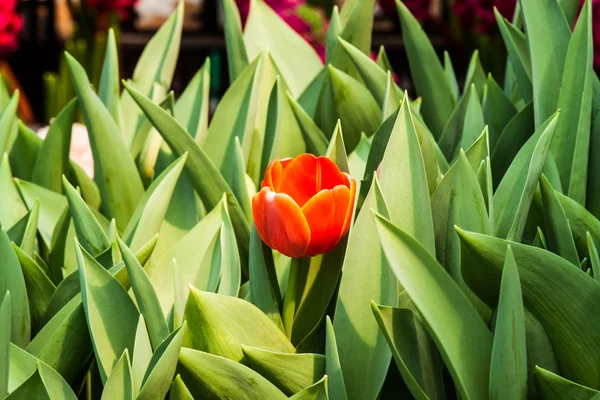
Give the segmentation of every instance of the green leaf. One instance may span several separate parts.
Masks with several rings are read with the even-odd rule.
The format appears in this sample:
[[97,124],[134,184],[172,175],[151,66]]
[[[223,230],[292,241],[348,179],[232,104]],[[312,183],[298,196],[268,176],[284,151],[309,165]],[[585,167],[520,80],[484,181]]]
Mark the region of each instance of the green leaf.
[[171,387],[169,396],[169,400],[192,400],[194,399],[188,388],[187,388],[180,375],[177,375]]
[[376,226],[370,211],[373,210],[387,217],[387,207],[376,177],[358,216],[349,237],[347,250],[343,266],[343,272],[338,294],[334,324],[335,332],[345,332],[337,338],[337,348],[345,383],[350,399],[358,399],[375,398],[380,391],[388,371],[391,354],[384,337],[380,331],[375,320],[371,317],[370,300],[387,305],[397,305],[397,283],[378,241]]
[[423,117],[436,139],[440,137],[446,123],[450,118],[455,106],[454,94],[446,78],[446,74],[430,41],[418,22],[403,3],[397,0],[398,13],[402,27],[402,32],[411,72],[418,96],[423,97]]
[[332,9],[329,25],[327,28],[327,32],[326,39],[325,43],[326,47],[325,64],[330,64],[335,50],[338,44],[338,39],[343,29],[343,25],[341,19],[338,5],[334,5]]
[[70,160],[69,158],[72,129],[76,114],[77,101],[73,98],[63,109],[52,123],[47,136],[38,152],[33,171],[32,182],[41,186],[59,193],[63,192],[62,181],[62,176],[68,174],[70,169]]
[[[146,45],[135,67],[132,80],[130,84],[146,96],[150,95],[155,83],[160,84],[165,88],[169,88],[173,79],[180,47],[184,16],[184,2],[179,0],[179,4],[175,11],[154,35]],[[127,145],[131,144],[144,120],[143,115],[127,91],[123,91],[121,98],[121,106],[125,122],[123,132],[124,138]]]
[[0,155],[10,151],[16,138],[17,132],[16,130],[17,126],[17,117],[16,115],[19,102],[19,92],[17,89],[13,94],[9,103],[6,108],[2,111],[2,115],[0,118]]
[[340,171],[348,173],[350,172],[349,169],[347,153],[345,148],[344,141],[341,124],[341,121],[338,120],[338,123],[335,128],[328,147],[325,156],[332,160],[338,167]]
[[379,65],[384,71],[385,72],[391,72],[393,75],[393,69],[390,62],[384,46],[382,45],[381,45],[378,52],[376,60],[377,65]]
[[538,389],[538,393],[545,399],[552,400],[570,399],[575,400],[588,400],[596,397],[599,392],[598,391],[571,381],[560,376],[559,375],[536,366],[535,371],[535,377]]
[[322,68],[321,60],[311,45],[288,25],[263,1],[251,0],[250,5],[250,11],[245,25],[244,40],[249,60],[255,59],[262,51],[269,51],[279,71],[289,86],[290,91],[297,97]]
[[242,210],[249,221],[252,219],[251,201],[246,183],[246,176],[245,162],[242,148],[238,137],[235,137],[229,158],[229,169],[231,169],[229,176],[224,175],[224,176],[232,190],[238,201]]
[[94,177],[99,187],[102,200],[101,209],[107,217],[116,219],[119,227],[125,227],[143,193],[142,183],[133,159],[122,137],[119,133],[119,128],[107,109],[93,90],[83,67],[71,56],[67,52],[66,57],[79,101],[79,105],[85,120],[94,157]]
[[250,256],[249,267],[250,301],[264,313],[283,331],[283,324],[279,310],[281,302],[281,296],[277,282],[277,278],[271,249],[264,245],[258,234],[256,228],[253,223],[252,227],[250,241]]
[[102,381],[105,382],[125,348],[132,352],[135,339],[136,328],[139,317],[139,313],[135,305],[121,284],[88,253],[80,244],[76,243],[76,252],[79,271],[82,299],[87,320]]
[[[595,306],[588,300],[600,294],[600,284],[569,262],[552,253],[535,247],[523,245],[484,235],[464,231],[457,229],[463,245],[462,249],[469,262],[463,263],[463,276],[473,291],[490,306],[494,306],[498,298],[501,271],[503,267],[506,248],[510,243],[519,270],[524,304],[543,325],[552,343],[561,371],[565,377],[591,387],[600,387],[600,366],[594,354],[598,354],[600,343],[594,339],[600,325],[600,318],[595,310]],[[578,293],[574,297],[568,293]],[[548,309],[554,310],[549,314]],[[578,342],[577,346],[571,345]]]
[[449,53],[446,51],[444,51],[444,71],[446,78],[451,90],[454,100],[457,101],[459,97],[459,89],[456,76],[452,62]]
[[380,168],[380,180],[383,197],[387,199],[393,199],[393,203],[388,203],[388,211],[391,221],[403,229],[425,247],[431,255],[435,254],[434,232],[430,205],[428,184],[422,151],[415,128],[411,111],[405,96],[387,144]]
[[481,64],[479,56],[479,51],[475,50],[472,55],[469,64],[466,74],[465,81],[465,88],[471,88],[474,84],[478,97],[483,97],[484,87],[486,84],[486,75]]
[[540,181],[541,196],[544,212],[545,228],[547,243],[547,249],[559,255],[568,261],[577,266],[579,265],[579,259],[577,251],[568,221],[555,192],[550,183],[544,175],[542,175]]
[[[198,143],[202,144],[206,136],[208,128],[211,74],[211,67],[210,58],[206,58],[205,62],[201,68],[194,76],[175,104],[174,111],[174,115],[176,119],[195,139]],[[225,0],[226,4],[232,0]]]
[[126,84],[126,89],[130,91],[133,97],[144,110],[150,120],[176,155],[181,156],[184,152],[189,152],[186,164],[186,172],[206,208],[210,210],[217,206],[225,192],[230,210],[233,226],[235,230],[238,246],[242,260],[247,260],[249,237],[249,224],[240,206],[228,185],[208,156],[179,124],[165,111],[135,90]]
[[487,90],[483,100],[483,112],[485,123],[489,126],[490,134],[490,148],[494,149],[504,129],[517,113],[517,110],[494,79],[490,73],[487,79]]
[[461,142],[462,137],[465,124],[466,113],[471,95],[471,90],[466,90],[460,98],[437,140],[440,148],[447,160],[452,160],[456,155]]
[[329,400],[328,391],[328,379],[325,375],[321,380],[308,387],[297,393],[289,399],[298,400]]
[[288,91],[287,98],[295,117],[306,145],[307,151],[312,154],[320,156],[325,154],[328,144],[328,140],[320,129],[311,118],[292,96]]
[[[375,215],[376,223],[384,251],[394,273],[422,315],[425,323],[453,379],[459,393],[464,398],[486,398],[488,394],[489,371],[492,346],[492,336],[482,319],[458,286],[435,260],[428,251],[410,236],[379,215]],[[460,341],[453,340],[458,337],[462,337]]]
[[416,311],[406,308],[400,308],[381,306],[371,302],[372,312],[388,344],[400,373],[413,396],[417,399],[445,399],[442,372],[442,363],[438,356],[435,345],[427,333],[426,326]]
[[137,251],[144,244],[160,231],[177,183],[179,179],[187,159],[187,154],[185,153],[167,168],[154,180],[141,199],[127,226],[123,235],[124,240],[133,251]]
[[183,325],[173,331],[156,350],[152,357],[145,375],[142,387],[137,399],[142,400],[148,400],[158,398],[163,399],[168,392],[174,375],[176,370],[179,355],[182,348],[182,344],[186,330],[186,321]]
[[382,117],[381,121],[383,125],[384,121],[397,110],[402,101],[402,96],[400,96],[395,88],[391,72],[388,71],[387,75],[386,80],[383,103],[381,104],[382,110]]
[[75,188],[63,177],[63,183],[64,189],[69,205],[70,214],[73,220],[78,239],[83,248],[94,257],[98,256],[109,248],[110,244],[103,229],[100,224],[79,194]]
[[123,117],[120,101],[120,94],[119,63],[117,45],[114,29],[110,28],[108,32],[108,36],[106,40],[106,48],[98,90],[98,95],[102,102],[109,111],[113,119],[120,128],[124,128]]
[[331,398],[337,400],[347,400],[347,394],[339,358],[334,329],[329,316],[326,316],[326,343],[325,347],[326,363],[325,370],[326,374],[329,378],[328,385],[329,391],[331,394]]
[[5,154],[2,158],[2,162],[0,166],[0,195],[3,200],[3,207],[0,207],[0,222],[4,228],[12,227],[28,214],[28,211],[26,206],[21,198],[13,180],[11,169],[7,155]]
[[527,399],[527,362],[525,321],[519,273],[513,253],[509,244],[506,253],[506,259],[503,267],[496,324],[495,328],[490,373],[490,399],[500,399],[509,398],[517,400]]
[[524,23],[527,28],[527,43],[530,49],[533,90],[535,125],[538,129],[557,109],[560,87],[557,83],[562,81],[563,74],[570,38],[570,30],[557,0],[543,0],[534,2],[526,1],[520,1],[523,13]]
[[241,283],[241,267],[238,248],[227,202],[224,195],[223,202],[222,215],[223,223],[219,237],[220,263],[221,276],[218,289],[218,293],[230,296],[237,296],[239,292]]
[[557,126],[554,140],[551,149],[559,171],[563,189],[573,199],[585,206],[586,196],[592,105],[592,92],[594,75],[593,64],[592,13],[591,1],[587,1],[584,5],[568,48],[558,103],[558,107],[561,111],[561,117]]
[[464,119],[463,131],[461,137],[460,146],[463,150],[469,148],[481,134],[481,133],[485,127],[484,114],[479,99],[475,84],[471,84],[470,89],[470,93]]
[[143,314],[140,314],[136,331],[133,354],[132,357],[132,370],[133,390],[136,397],[140,390],[143,382],[144,376],[147,370],[153,355],[152,347],[145,322]]
[[559,110],[543,124],[521,149],[510,166],[495,192],[493,201],[494,209],[497,213],[494,217],[495,236],[506,237],[510,240],[520,241],[533,196],[548,154],[560,113]]
[[288,398],[267,380],[257,373],[241,364],[223,357],[183,347],[179,356],[179,365],[178,372],[194,399],[208,398],[213,399],[229,398],[243,400],[265,399],[282,400]]
[[229,77],[229,81],[233,83],[246,67],[249,63],[242,30],[242,25],[238,8],[234,0],[222,0],[223,20],[224,33],[225,37],[227,54]]
[[124,261],[139,310],[144,317],[148,332],[154,350],[166,339],[169,334],[169,328],[162,312],[160,303],[149,278],[133,253],[122,240],[117,239],[120,251]]
[[308,353],[300,354],[294,354],[284,353],[252,347],[242,345],[244,357],[244,364],[248,366],[268,380],[288,396],[290,396],[319,381],[325,375],[325,356],[318,354],[312,354]]
[[[328,75],[328,68],[322,68],[321,70],[302,93],[298,98],[298,103],[304,110],[308,114],[311,119],[315,116],[321,92],[325,83],[325,81]],[[337,44],[337,35],[335,41]],[[294,97],[290,95],[293,99]]]
[[10,291],[7,291],[3,297],[2,301],[0,303],[0,396],[3,397],[8,394],[9,370],[10,364],[10,357],[11,327],[11,304]]
[[107,399],[105,400],[113,399],[134,400],[134,394],[132,372],[130,362],[129,353],[126,348],[123,354],[111,372],[109,377],[105,383],[101,399]]
[[600,257],[596,246],[590,233],[588,231],[587,235],[587,239],[590,258],[593,276],[595,280],[600,282]]
[[39,217],[39,210],[40,208],[38,199],[36,200],[29,214],[29,217],[23,233],[23,237],[20,243],[20,247],[29,257],[33,257],[36,246],[37,233]]
[[23,400],[32,398],[43,400],[52,400],[41,378],[39,370],[36,370],[25,382],[14,391],[7,396],[6,399],[11,400]]
[[[185,318],[190,325],[184,341],[184,346],[226,357],[239,362],[243,357],[241,344],[276,350],[289,353],[294,353],[295,349],[278,327],[271,320],[252,304],[238,298],[200,291],[191,287],[185,310]],[[252,325],[252,329],[247,328]]]
[[50,280],[45,273],[35,262],[31,257],[17,246],[13,243],[13,249],[17,256],[22,269],[26,287],[31,319],[32,330],[36,330],[42,327],[43,318],[55,290],[55,286]]
[[368,158],[371,147],[371,143],[369,139],[364,134],[361,136],[361,140],[355,150],[348,155],[348,160],[349,172],[351,176],[355,177],[357,181],[356,183],[357,185],[356,192],[360,193],[361,182],[360,177],[364,176],[365,171]]
[[368,89],[363,86],[354,78],[329,64],[323,87],[320,94],[319,101],[314,120],[325,134],[333,133],[338,120],[341,120],[346,148],[350,152],[354,150],[360,140],[361,132],[364,132],[371,137],[379,125],[380,108]]
[[0,274],[0,291],[3,295],[7,292],[11,292],[11,342],[21,347],[25,347],[29,343],[31,330],[31,322],[30,309],[26,284],[22,270],[19,261],[4,229],[0,229],[0,265],[2,265],[2,274]]

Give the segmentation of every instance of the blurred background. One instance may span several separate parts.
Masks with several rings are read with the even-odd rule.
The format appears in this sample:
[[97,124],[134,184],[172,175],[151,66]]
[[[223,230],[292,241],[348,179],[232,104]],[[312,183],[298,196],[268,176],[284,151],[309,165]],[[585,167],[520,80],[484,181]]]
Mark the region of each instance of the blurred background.
[[[137,60],[147,42],[178,3],[174,0],[0,0],[0,70],[10,89],[21,88],[20,115],[26,122],[43,125],[74,96],[63,60],[63,52],[68,49],[87,69],[93,82],[98,79],[104,52],[106,32],[111,26],[117,30],[120,47],[121,76],[131,77]],[[464,77],[472,52],[477,49],[484,68],[498,77],[503,76],[506,55],[496,24],[493,9],[497,8],[506,18],[511,19],[516,0],[405,0],[405,4],[420,21],[441,56],[446,49],[451,54],[457,77]],[[207,57],[212,60],[211,103],[215,106],[229,84],[227,72],[220,0],[185,0],[186,12],[181,51],[173,86],[176,95],[182,90]],[[264,0],[295,30],[299,33],[324,57],[324,43],[332,8],[336,5],[343,8],[343,0]],[[372,45],[373,57],[384,45],[400,86],[410,91],[412,87],[394,0],[377,0]],[[243,22],[247,14],[250,0],[237,0]]]

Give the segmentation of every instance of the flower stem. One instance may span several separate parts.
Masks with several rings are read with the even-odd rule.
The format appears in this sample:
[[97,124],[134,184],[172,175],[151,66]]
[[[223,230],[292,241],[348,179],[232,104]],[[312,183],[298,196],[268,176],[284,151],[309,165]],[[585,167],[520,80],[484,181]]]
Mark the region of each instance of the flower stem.
[[296,310],[302,294],[301,286],[302,284],[301,279],[302,275],[301,271],[304,263],[302,258],[293,258],[291,261],[286,293],[284,298],[282,314],[283,322],[285,331],[288,338],[291,338],[293,324]]

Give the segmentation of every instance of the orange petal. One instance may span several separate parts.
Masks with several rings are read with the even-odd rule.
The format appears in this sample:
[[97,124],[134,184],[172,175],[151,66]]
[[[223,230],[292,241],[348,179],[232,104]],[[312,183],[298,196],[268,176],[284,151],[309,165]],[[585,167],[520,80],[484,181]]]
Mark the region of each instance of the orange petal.
[[340,237],[340,233],[344,224],[344,220],[348,206],[349,196],[349,189],[344,186],[340,185],[331,190],[322,190],[302,207],[302,211],[305,216],[311,231],[311,240],[307,252],[311,256],[328,252],[339,242]]
[[297,204],[301,207],[320,190],[318,185],[319,165],[318,158],[311,154],[302,154],[293,159],[286,167],[283,172],[279,192],[286,193],[295,200]]
[[351,222],[354,209],[354,205],[356,197],[356,182],[354,178],[348,174],[344,173],[346,176],[350,185],[349,188],[349,198],[350,200],[348,204],[343,226],[341,232],[340,239],[347,233]]
[[279,160],[275,160],[269,164],[265,172],[265,177],[260,187],[270,187],[273,191],[278,192],[281,181],[281,177],[284,169],[292,160],[291,158],[287,158]]
[[253,197],[252,204],[253,218],[260,237],[268,246],[287,256],[297,258],[306,256],[306,250],[310,241],[311,233],[307,222],[298,205],[288,195],[274,192],[267,187],[265,187]]
[[319,190],[326,189],[332,189],[338,185],[343,185],[349,187],[348,175],[340,171],[337,165],[330,159],[326,157],[319,157],[320,175],[320,185]]

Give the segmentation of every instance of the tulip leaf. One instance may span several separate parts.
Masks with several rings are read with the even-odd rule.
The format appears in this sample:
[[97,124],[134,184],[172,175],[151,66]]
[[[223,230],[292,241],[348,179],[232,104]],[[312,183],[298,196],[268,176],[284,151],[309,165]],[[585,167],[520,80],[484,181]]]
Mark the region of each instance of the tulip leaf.
[[40,207],[38,199],[36,200],[31,208],[23,234],[22,240],[20,242],[20,247],[25,253],[33,258],[35,249],[37,236],[37,232],[39,219],[39,211]]
[[434,232],[432,218],[427,177],[422,150],[420,146],[411,111],[405,96],[393,128],[382,159],[380,173],[380,180],[383,198],[395,200],[387,205],[390,220],[416,239],[431,254],[435,254]]
[[[558,2],[554,0],[544,0],[535,2],[521,1],[520,3],[523,13],[524,23],[527,28],[527,42],[531,57],[531,62],[535,123],[537,129],[556,111],[561,87],[558,83],[562,81],[563,71],[565,66],[570,38],[570,30]],[[556,84],[546,84],[552,81]]]
[[460,142],[460,148],[467,149],[472,145],[481,134],[485,126],[484,116],[475,84],[470,85],[470,93],[468,102],[465,113],[463,129]]
[[76,252],[79,271],[82,299],[87,320],[102,381],[105,382],[125,348],[132,352],[135,339],[135,335],[139,313],[135,305],[121,284],[105,269],[80,245],[76,242]]
[[301,390],[318,382],[325,375],[325,356],[318,354],[312,354],[308,353],[300,354],[295,354],[283,353],[252,347],[242,345],[244,357],[244,363],[267,379],[289,397]]
[[450,55],[447,51],[444,51],[444,71],[446,78],[451,90],[454,100],[458,100],[459,96],[459,89],[456,76]]
[[327,34],[325,40],[326,51],[325,58],[325,64],[330,64],[333,55],[336,48],[338,44],[339,37],[343,29],[343,25],[341,19],[338,5],[334,4],[331,13],[329,24],[327,28]]
[[423,116],[426,123],[430,128],[435,138],[440,138],[447,122],[450,118],[455,106],[455,102],[451,87],[446,78],[446,74],[432,45],[422,28],[404,4],[397,0],[398,12],[402,28],[402,32],[411,72],[418,96],[423,97]]
[[593,80],[594,75],[593,64],[592,13],[591,1],[587,1],[584,5],[568,48],[558,105],[561,110],[561,117],[557,126],[554,140],[551,149],[559,171],[563,189],[573,199],[585,206],[586,196],[591,123]]
[[[31,213],[31,211],[26,214],[23,218],[12,226],[7,232],[8,237],[11,242],[19,243],[23,242],[24,235],[28,224]],[[39,205],[38,208],[39,210]]]
[[[194,76],[177,101],[174,108],[174,115],[177,120],[195,139],[199,143],[203,143],[208,129],[209,113],[209,104],[211,65],[210,58],[207,57],[201,68]],[[227,0],[223,3],[228,3],[231,1]]]
[[17,135],[17,115],[16,115],[20,98],[18,89],[13,94],[7,107],[2,111],[2,115],[0,118],[0,154],[9,153]]
[[[313,119],[316,113],[321,93],[328,75],[328,69],[323,67],[320,71],[297,99],[298,103],[310,118]],[[292,94],[288,92],[289,97],[296,99]],[[337,44],[337,35],[334,40]]]
[[[489,371],[492,346],[492,336],[487,327],[467,298],[445,270],[436,261],[428,251],[409,235],[379,215],[375,214],[376,223],[384,252],[393,271],[420,313],[448,369],[461,396],[465,398],[485,398],[488,394]],[[464,339],[458,342],[453,339],[460,336]]]
[[[185,346],[223,356],[239,362],[243,357],[241,344],[276,350],[283,352],[293,353],[295,349],[278,327],[271,320],[252,304],[238,298],[200,291],[192,287],[186,304],[185,317],[190,327],[183,342]],[[250,323],[252,327],[251,331],[247,328]]]
[[504,129],[507,125],[517,113],[516,108],[506,96],[491,74],[487,77],[487,90],[483,100],[482,110],[484,115],[485,123],[489,126],[490,136],[490,148],[494,149]]
[[300,391],[294,395],[289,398],[295,400],[329,400],[328,391],[328,379],[325,375],[322,379],[310,386]]
[[372,311],[379,326],[386,339],[397,366],[412,395],[417,399],[445,399],[442,374],[442,364],[437,354],[437,349],[428,334],[424,323],[416,311],[406,308],[398,308],[378,305],[373,302],[371,304]]
[[7,290],[0,303],[0,396],[5,397],[8,393],[9,372],[10,364],[10,356],[11,330],[11,304],[10,291]]
[[318,55],[308,42],[297,33],[287,24],[263,1],[250,0],[250,11],[245,25],[244,38],[248,58],[252,60],[262,52],[269,50],[278,69],[288,84],[291,92],[296,96],[306,87],[320,70],[323,67]]
[[326,357],[325,372],[329,378],[328,385],[329,391],[332,399],[344,400],[348,399],[341,367],[339,357],[334,328],[329,316],[326,316],[326,338],[325,353]]
[[509,244],[506,253],[506,258],[502,273],[497,318],[495,330],[490,371],[490,399],[503,399],[507,396],[512,399],[527,399],[527,362],[525,321],[519,273],[513,253]]
[[223,23],[227,54],[229,78],[229,82],[234,82],[246,67],[249,63],[242,30],[242,23],[237,5],[234,0],[222,0],[223,19]]
[[600,257],[596,246],[591,236],[588,231],[587,236],[588,248],[590,257],[592,272],[593,270],[593,276],[596,281],[600,281]]
[[381,123],[383,124],[389,116],[393,114],[398,109],[401,102],[402,97],[395,89],[391,72],[388,71],[387,75],[386,80],[383,102],[381,106],[382,110],[382,116]]
[[347,154],[345,147],[344,142],[341,123],[338,119],[338,123],[335,128],[325,155],[335,163],[342,172],[350,173]]
[[249,224],[240,206],[228,185],[206,153],[191,137],[179,123],[165,111],[128,85],[125,85],[135,99],[176,155],[180,156],[187,151],[189,153],[186,164],[186,172],[206,208],[210,210],[217,206],[225,192],[230,211],[242,260],[247,260],[249,237]]
[[387,217],[388,210],[376,177],[358,216],[349,237],[348,247],[343,266],[343,272],[338,294],[334,324],[335,332],[345,332],[337,338],[337,350],[347,390],[350,399],[375,398],[380,391],[388,371],[391,353],[383,335],[371,315],[370,300],[387,305],[397,305],[397,283],[394,275],[389,266],[379,242],[376,227],[371,212],[373,210]]
[[224,176],[232,190],[238,201],[242,210],[249,221],[252,219],[252,213],[248,188],[247,184],[245,162],[242,148],[238,137],[235,137],[230,156],[229,168],[231,169],[229,176]]
[[538,393],[545,399],[552,400],[570,399],[575,400],[588,400],[594,398],[600,393],[596,390],[579,384],[564,378],[552,372],[536,366],[535,371],[535,377],[538,389]]
[[287,95],[288,102],[293,112],[305,142],[307,151],[312,154],[319,156],[324,155],[328,146],[328,140],[320,129],[311,118],[291,95],[289,92]]
[[173,331],[161,344],[154,353],[145,374],[141,390],[136,399],[147,400],[158,398],[164,398],[168,392],[177,367],[178,359],[182,346],[187,324],[184,321],[183,325]]
[[32,182],[59,193],[63,193],[62,176],[68,174],[70,169],[70,161],[69,157],[71,140],[71,133],[76,114],[77,104],[76,98],[67,104],[52,123],[45,139],[41,147],[38,151],[32,175]]
[[[588,300],[600,294],[600,284],[569,262],[550,252],[535,247],[523,245],[484,235],[463,231],[457,228],[463,244],[462,251],[468,261],[462,264],[464,279],[478,296],[489,305],[493,307],[497,301],[501,274],[504,262],[506,247],[510,244],[519,269],[524,305],[541,322],[550,339],[562,372],[565,377],[591,387],[600,387],[600,366],[594,354],[598,354],[600,343],[597,339],[600,318],[595,311],[594,305]],[[577,293],[577,296],[570,296],[567,302],[564,296],[568,293]],[[552,307],[553,312],[547,313],[548,307]],[[577,342],[578,346],[574,347],[570,344]]]
[[140,314],[136,331],[134,346],[134,349],[131,362],[132,369],[133,391],[136,396],[140,391],[145,373],[150,363],[152,356],[152,348],[146,325],[144,319],[143,314]]
[[240,290],[241,280],[241,274],[239,253],[234,230],[231,219],[228,205],[224,196],[222,212],[222,218],[223,222],[219,236],[220,264],[220,274],[221,276],[217,292],[221,294],[232,296],[237,296]]
[[494,195],[493,204],[497,213],[494,217],[495,236],[504,237],[517,241],[521,238],[533,196],[548,154],[560,113],[556,112],[553,116],[548,119],[534,134],[520,150],[504,176]]
[[3,200],[3,207],[0,207],[0,222],[5,229],[14,226],[20,220],[27,215],[28,211],[26,206],[21,198],[13,180],[11,169],[7,155],[3,155],[0,167],[0,195]]
[[460,146],[465,125],[465,119],[467,110],[472,92],[471,90],[466,90],[459,99],[455,107],[437,141],[440,148],[447,160],[452,160],[457,153]]
[[126,348],[123,354],[113,369],[104,385],[101,400],[106,400],[118,398],[125,400],[134,400],[134,394],[132,372],[128,350]]
[[182,377],[178,374],[172,384],[169,395],[169,400],[194,400],[194,398],[185,384],[181,378]]
[[348,162],[349,172],[351,176],[355,177],[357,186],[356,191],[360,193],[361,182],[360,177],[364,176],[365,171],[367,162],[371,147],[371,143],[369,139],[364,134],[361,136],[361,140],[355,150],[348,155]]
[[249,282],[250,288],[250,301],[264,313],[283,331],[283,324],[279,310],[282,300],[278,285],[276,272],[271,249],[264,245],[258,234],[258,232],[253,223],[250,238]]
[[120,95],[119,63],[117,45],[114,29],[110,28],[108,32],[108,36],[106,39],[106,47],[104,60],[98,88],[98,96],[102,102],[109,111],[113,119],[120,128],[123,128],[123,114],[121,110]]

